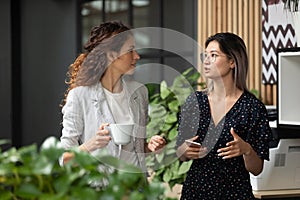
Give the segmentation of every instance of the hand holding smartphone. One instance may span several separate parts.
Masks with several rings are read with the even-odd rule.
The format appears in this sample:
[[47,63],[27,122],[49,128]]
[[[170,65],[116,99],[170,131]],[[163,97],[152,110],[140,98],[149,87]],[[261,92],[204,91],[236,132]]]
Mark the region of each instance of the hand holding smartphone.
[[182,148],[184,148],[183,157],[188,160],[194,159],[198,159],[202,158],[206,156],[208,152],[207,153],[207,148],[201,145],[202,144],[194,141],[195,140],[196,140],[198,136],[192,138],[191,139],[185,140],[185,144],[181,145]]
[[189,140],[185,140],[186,143],[190,146],[190,145],[194,145],[198,147],[201,147],[201,144],[200,143]]

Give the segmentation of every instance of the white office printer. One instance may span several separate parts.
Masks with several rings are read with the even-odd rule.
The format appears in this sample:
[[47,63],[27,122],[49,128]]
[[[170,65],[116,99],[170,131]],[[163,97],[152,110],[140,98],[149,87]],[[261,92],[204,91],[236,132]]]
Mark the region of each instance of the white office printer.
[[266,190],[293,189],[300,189],[300,139],[280,139],[277,147],[273,148],[270,148],[270,161],[264,161],[264,168],[261,174],[257,176],[250,175],[251,182],[253,190],[257,191]]

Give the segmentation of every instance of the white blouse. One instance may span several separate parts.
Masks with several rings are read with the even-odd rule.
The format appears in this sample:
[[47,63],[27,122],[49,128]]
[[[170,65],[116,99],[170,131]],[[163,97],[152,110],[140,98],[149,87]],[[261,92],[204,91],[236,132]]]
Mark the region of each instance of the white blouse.
[[[104,88],[103,87],[108,104],[115,122],[116,123],[133,123],[133,117],[131,114],[129,107],[129,98],[127,98],[128,94],[124,88],[120,93],[113,93],[108,90]],[[132,138],[130,143],[125,145],[119,146],[119,150],[118,155],[115,155],[120,159],[124,160],[127,162],[135,165],[138,166],[138,160],[137,155],[132,153],[133,151],[134,153],[134,143]]]
[[118,123],[133,123],[133,118],[129,109],[129,100],[127,97],[128,95],[125,89],[124,89],[119,93],[113,93],[104,88],[103,87],[106,98],[109,106],[115,122]]

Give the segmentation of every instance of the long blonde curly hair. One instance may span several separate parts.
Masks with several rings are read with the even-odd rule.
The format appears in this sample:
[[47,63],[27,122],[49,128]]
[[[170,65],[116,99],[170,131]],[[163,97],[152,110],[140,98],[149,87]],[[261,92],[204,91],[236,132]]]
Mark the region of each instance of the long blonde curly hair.
[[[106,53],[112,51],[119,52],[121,48],[128,38],[128,37],[132,35],[129,28],[120,22],[114,21],[112,22],[106,22],[92,28],[88,42],[84,46],[85,52],[80,54],[71,65],[70,65],[66,74],[66,78],[65,82],[68,86],[67,90],[65,91],[63,100],[60,106],[62,107],[65,105],[69,91],[78,86],[88,86],[93,85],[99,82],[108,64]],[[120,34],[118,33],[124,32],[124,33]],[[112,37],[118,35],[118,37]]]

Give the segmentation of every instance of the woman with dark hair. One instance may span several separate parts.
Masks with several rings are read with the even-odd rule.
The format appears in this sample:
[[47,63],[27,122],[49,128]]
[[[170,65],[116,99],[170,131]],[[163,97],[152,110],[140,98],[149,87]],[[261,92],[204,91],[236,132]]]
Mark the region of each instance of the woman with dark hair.
[[[80,54],[73,64],[69,68],[67,75],[68,79],[66,83],[69,85],[62,104],[63,122],[63,126],[61,140],[63,147],[67,149],[78,146],[80,150],[89,152],[94,154],[101,150],[106,152],[110,155],[118,157],[122,160],[135,165],[145,170],[145,153],[155,151],[161,148],[165,145],[165,140],[159,136],[153,136],[150,140],[149,145],[146,141],[146,129],[148,109],[148,93],[145,86],[131,79],[129,75],[133,73],[136,63],[140,58],[135,49],[134,39],[132,33],[127,26],[119,22],[107,22],[95,27],[91,30],[90,38],[84,47],[86,52]],[[114,123],[133,123],[134,127],[131,136],[130,143],[125,145],[118,145],[114,143],[106,127]],[[74,156],[70,153],[66,152],[63,156],[63,162],[66,162]]]
[[260,174],[263,169],[264,160],[269,160],[269,142],[272,138],[267,116],[267,112],[264,104],[248,91],[246,84],[247,73],[248,69],[248,59],[246,47],[242,39],[238,36],[232,33],[218,33],[206,39],[205,46],[205,52],[200,56],[203,63],[203,73],[207,80],[207,89],[203,91],[198,91],[188,97],[181,110],[179,121],[177,144],[177,154],[181,161],[194,160],[184,183],[181,199],[218,199],[222,200],[243,199],[254,199],[251,185],[249,172],[255,175]]

